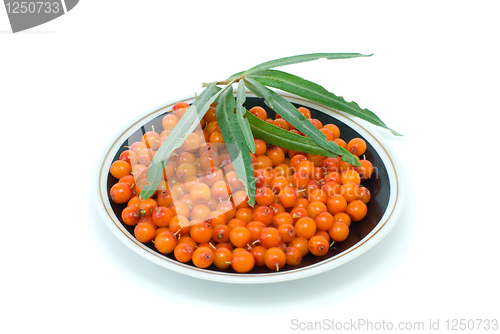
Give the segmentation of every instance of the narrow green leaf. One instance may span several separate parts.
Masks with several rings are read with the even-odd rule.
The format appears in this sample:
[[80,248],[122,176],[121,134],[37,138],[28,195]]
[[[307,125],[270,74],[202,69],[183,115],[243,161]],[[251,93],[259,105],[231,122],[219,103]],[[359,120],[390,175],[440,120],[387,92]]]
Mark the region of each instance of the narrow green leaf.
[[[147,185],[145,185],[141,192],[140,197],[144,199],[151,197],[156,190],[162,177],[164,168],[170,156],[175,149],[181,146],[187,136],[194,131],[199,122],[211,105],[221,93],[228,88],[220,89],[214,81],[208,86],[192,104],[169,135],[169,139],[164,142],[153,159],[148,169]],[[227,86],[231,86],[232,83]]]
[[361,57],[368,57],[372,55],[365,55],[357,53],[314,53],[312,54],[307,54],[288,57],[278,59],[262,63],[247,70],[243,72],[243,76],[247,76],[256,72],[282,66],[305,62],[312,61],[324,58],[329,59],[343,59]]
[[216,114],[220,129],[235,171],[238,177],[244,184],[249,198],[248,203],[251,207],[255,205],[255,181],[252,162],[249,150],[242,132],[236,119],[238,116],[232,112],[235,108],[235,100],[231,86],[219,99],[219,104],[217,105]]
[[311,101],[349,114],[391,131],[394,135],[401,136],[399,133],[387,127],[383,121],[376,115],[368,109],[362,109],[354,102],[347,102],[342,98],[328,91],[321,86],[317,84],[294,75],[284,72],[276,70],[264,70],[252,74],[250,77],[254,79],[263,85],[272,87],[303,97]]
[[303,115],[287,100],[275,92],[263,86],[258,82],[251,78],[245,78],[246,85],[254,94],[264,99],[264,101],[267,105],[300,131],[311,139],[318,145],[323,148],[328,150],[336,155],[340,155],[343,160],[357,166],[361,165],[360,164],[354,155],[336,144],[336,143],[327,141],[326,136],[322,133]]
[[243,105],[246,99],[246,94],[245,89],[244,80],[240,80],[238,84],[237,94],[236,113],[237,117],[236,118],[241,129],[247,145],[251,152],[255,154],[255,144],[251,129],[247,119],[243,118],[246,111]]
[[276,146],[293,150],[303,152],[330,157],[338,156],[335,154],[318,146],[314,141],[307,137],[288,131],[262,120],[248,112],[246,112],[244,116],[249,122],[253,134],[256,138],[261,139]]

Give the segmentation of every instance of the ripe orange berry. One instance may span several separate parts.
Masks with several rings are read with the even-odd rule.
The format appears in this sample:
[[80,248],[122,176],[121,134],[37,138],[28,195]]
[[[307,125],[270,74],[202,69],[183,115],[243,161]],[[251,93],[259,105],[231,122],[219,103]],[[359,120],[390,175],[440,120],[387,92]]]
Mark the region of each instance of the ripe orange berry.
[[348,236],[349,232],[349,227],[345,224],[339,221],[335,221],[337,222],[334,222],[330,230],[329,229],[329,234],[332,239],[333,240],[337,242],[341,242],[345,240]]
[[252,107],[249,111],[250,113],[264,121],[268,120],[267,119],[267,113],[265,109],[259,106],[254,106],[256,107]]
[[253,256],[250,252],[244,250],[242,251],[236,252],[232,254],[231,261],[231,265],[234,270],[239,273],[244,273],[248,272],[253,269],[253,268],[255,264],[255,260]]
[[329,245],[328,241],[324,237],[315,235],[310,238],[308,244],[309,250],[313,255],[318,256],[322,256],[326,255],[329,249]]
[[338,194],[334,194],[329,197],[327,201],[327,206],[329,213],[333,215],[339,212],[345,212],[345,211],[347,207],[347,202],[344,196]]
[[365,203],[364,203],[360,200],[353,200],[347,205],[346,212],[351,218],[352,221],[356,222],[361,220],[366,216],[367,212],[367,207]]
[[122,160],[116,160],[111,164],[110,171],[111,175],[117,179],[121,179],[121,178],[131,174],[132,170],[132,169],[131,165],[127,162]]
[[297,221],[294,226],[295,226],[297,237],[302,237],[306,239],[310,238],[315,234],[317,226],[316,225],[315,220],[310,217],[303,217],[298,220]]
[[213,262],[214,258],[214,255],[213,250],[207,247],[198,247],[193,253],[192,257],[192,261],[195,266],[199,268],[206,268],[210,266]]
[[356,156],[360,156],[364,154],[366,152],[367,146],[366,142],[361,138],[352,138],[347,144],[346,149]]
[[265,263],[268,268],[272,270],[279,271],[286,263],[286,256],[283,250],[277,247],[271,247],[266,251],[265,256]]

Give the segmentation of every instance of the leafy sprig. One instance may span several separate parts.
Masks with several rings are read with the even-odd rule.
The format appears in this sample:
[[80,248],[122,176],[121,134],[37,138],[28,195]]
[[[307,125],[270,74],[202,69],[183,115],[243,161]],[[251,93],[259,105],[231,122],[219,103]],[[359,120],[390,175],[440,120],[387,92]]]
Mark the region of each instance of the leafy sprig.
[[[384,122],[371,111],[361,108],[354,102],[348,102],[317,84],[283,71],[272,70],[277,67],[321,59],[342,59],[372,56],[356,53],[315,53],[282,58],[263,63],[233,75],[224,81],[202,84],[206,88],[193,103],[170,134],[168,140],[164,142],[151,162],[148,173],[147,184],[141,192],[140,196],[145,199],[150,197],[158,187],[166,163],[175,149],[181,146],[187,136],[193,131],[212,103],[217,100],[216,115],[222,135],[237,176],[244,183],[249,198],[248,202],[252,207],[255,203],[255,182],[250,152],[255,153],[254,136],[274,145],[298,151],[326,156],[339,156],[343,160],[359,167],[359,162],[350,152],[331,141],[327,141],[325,136],[287,100],[268,87],[279,89],[302,97],[325,106],[347,113],[390,131],[395,135],[400,136],[397,132],[387,127]],[[301,136],[285,130],[261,120],[247,112],[244,107],[245,99],[245,87],[257,96],[264,99],[264,103],[305,135]],[[235,99],[232,86],[235,82],[239,82]]]

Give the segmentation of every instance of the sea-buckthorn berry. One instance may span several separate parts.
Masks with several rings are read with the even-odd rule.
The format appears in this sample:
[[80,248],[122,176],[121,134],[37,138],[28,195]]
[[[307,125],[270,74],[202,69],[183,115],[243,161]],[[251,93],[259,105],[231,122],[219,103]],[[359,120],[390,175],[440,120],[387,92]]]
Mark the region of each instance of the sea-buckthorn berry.
[[303,258],[305,256],[309,253],[308,240],[308,239],[301,237],[295,237],[292,241],[288,243],[288,248],[293,247],[297,249],[301,252]]
[[190,191],[190,195],[194,202],[197,203],[205,203],[211,198],[212,194],[211,189],[207,184],[203,183],[198,183],[193,186]]
[[357,171],[353,169],[348,169],[341,174],[341,180],[342,184],[345,184],[351,182],[356,184],[359,185],[361,181],[361,179]]
[[295,188],[290,186],[286,186],[288,187],[283,188],[279,194],[278,197],[281,203],[285,208],[290,208],[294,206],[298,199],[298,195],[297,192]]
[[189,236],[185,235],[181,236],[178,239],[178,244],[180,244],[184,243],[188,244],[194,249],[196,248],[198,244]]
[[130,174],[122,177],[118,180],[118,182],[122,182],[127,184],[132,188],[130,189],[134,189],[135,185],[135,179],[132,174],[131,176]]
[[286,264],[290,266],[295,266],[301,263],[302,259],[302,254],[297,248],[292,246],[288,246],[286,252],[285,250],[286,260]]
[[250,221],[245,227],[250,231],[251,235],[252,242],[258,240],[260,234],[263,229],[267,226],[263,223],[259,221]]
[[210,224],[206,221],[192,220],[190,223],[191,225],[189,233],[191,237],[195,242],[200,243],[209,242],[212,238],[213,230]]
[[207,247],[199,247],[193,252],[192,261],[195,266],[199,268],[206,268],[210,266],[213,262],[214,258],[214,255],[213,250]]
[[211,105],[207,111],[204,116],[206,123],[211,123],[209,122],[217,121],[216,112],[216,107],[215,105]]
[[209,137],[209,142],[213,144],[223,144],[224,142],[224,140],[221,132],[217,131],[214,131]]
[[317,215],[323,212],[327,212],[327,207],[325,203],[318,201],[313,201],[315,202],[311,202],[307,208],[308,213],[310,218],[314,219]]
[[174,200],[170,189],[167,189],[165,192],[157,194],[157,202],[158,206],[161,206],[168,207],[172,204]]
[[276,176],[271,180],[270,187],[274,194],[279,194],[282,189],[290,185],[290,180],[283,176]]
[[276,166],[275,167],[275,168],[277,172],[275,176],[273,177],[284,177],[286,178],[292,175],[292,171],[291,171],[289,166],[285,163],[283,163]]
[[323,256],[327,254],[329,249],[329,245],[328,241],[324,237],[315,235],[316,236],[312,236],[309,240],[308,247],[309,245],[309,250],[313,255],[318,256]]
[[230,185],[223,180],[218,180],[220,181],[215,182],[211,189],[212,196],[217,199],[225,200],[229,199],[229,198],[231,194],[231,189]]
[[323,128],[330,130],[332,132],[334,139],[336,139],[340,137],[340,130],[337,125],[331,124],[325,124]]
[[174,215],[175,216],[180,215],[178,216],[188,217],[190,213],[190,209],[184,202],[178,201],[174,201],[169,207]]
[[215,168],[210,168],[204,171],[201,176],[202,180],[202,182],[206,184],[210,187],[214,185],[215,183],[216,182],[224,179],[224,177],[223,173],[221,169],[217,167],[213,167]]
[[261,206],[256,209],[255,209],[253,213],[252,220],[256,221],[260,221],[266,225],[267,226],[269,226],[272,222],[274,217],[274,213],[273,212],[269,207],[265,206]]
[[294,221],[294,225],[300,218],[304,217],[308,217],[308,213],[306,209],[307,208],[295,208],[290,211],[290,215],[291,215]]
[[312,202],[318,201],[326,204],[329,195],[323,190],[321,189],[312,189],[309,191],[308,198],[309,196],[309,201]]
[[155,228],[150,224],[144,222],[140,222],[135,226],[134,231],[134,235],[136,239],[143,243],[148,243],[156,237]]
[[259,106],[254,106],[256,107],[252,107],[249,111],[250,113],[264,121],[268,120],[267,119],[267,113],[265,109]]
[[150,197],[150,198],[143,200],[139,203],[139,210],[145,210],[145,215],[148,216],[152,216],[154,210],[158,205],[155,199],[154,199]]
[[272,190],[270,188],[266,187],[261,187],[257,189],[256,194],[256,202],[260,205],[264,206],[268,206],[274,203],[274,194]]
[[189,151],[198,150],[202,142],[200,137],[197,133],[192,133],[187,136],[187,137],[181,147],[181,149],[185,151]]
[[246,227],[247,223],[247,222],[241,219],[237,218],[230,219],[227,225],[231,231],[233,229],[236,227]]
[[328,244],[330,244],[331,238],[329,235],[328,231],[322,230],[320,230],[318,229],[315,234],[315,236],[320,236],[324,238],[325,238],[326,241],[327,239]]
[[345,212],[345,211],[347,207],[347,202],[344,196],[343,196],[339,194],[334,194],[329,197],[327,201],[327,206],[329,213],[333,215],[339,212]]
[[325,173],[325,169],[321,167],[315,167],[314,170],[314,172],[312,176],[313,179],[321,183],[323,181]]
[[184,163],[194,164],[196,160],[196,156],[193,153],[189,152],[182,152],[177,156],[176,161],[177,165],[181,165]]
[[348,238],[349,232],[349,227],[344,223],[339,221],[335,221],[332,226],[329,232],[330,237],[336,242],[341,242]]
[[137,207],[133,206],[128,206],[121,212],[121,217],[124,223],[130,226],[136,226],[140,218],[139,213],[138,214],[139,209]]
[[174,249],[174,256],[176,260],[182,263],[186,263],[190,261],[191,261],[194,251],[195,248],[190,245],[186,243],[182,243],[180,244],[178,243],[176,247]]
[[335,139],[332,131],[327,128],[324,127],[318,130],[325,135],[327,141],[333,141]]
[[175,236],[180,235],[182,236],[187,235],[190,229],[190,225],[188,219],[184,216],[177,215],[172,218],[169,224],[169,231],[175,235]]
[[322,128],[323,128],[323,124],[317,119],[310,118],[308,119],[318,130]]
[[254,165],[254,169],[270,169],[273,167],[273,163],[271,159],[268,156],[264,155],[256,155],[256,161]]
[[298,208],[303,208],[307,210],[307,206],[308,207],[310,202],[309,201],[307,198],[299,198],[293,207],[292,207],[293,209]]
[[155,248],[162,254],[169,254],[173,252],[178,243],[178,242],[177,238],[168,230],[163,232],[156,235],[154,242]]
[[355,166],[354,169],[359,173],[361,180],[365,180],[369,179],[372,175],[374,170],[373,164],[368,160],[361,160],[359,161],[361,165],[362,166]]
[[159,146],[160,136],[161,135],[154,131],[149,131],[145,133],[141,139],[141,141],[145,144],[147,148],[149,148],[154,151],[158,150]]
[[342,192],[342,196],[345,198],[348,203],[354,200],[358,199],[361,193],[360,188],[357,184],[352,182],[348,182],[348,183],[342,185],[341,188]]
[[337,138],[332,141],[334,142],[339,146],[345,149],[347,149],[347,144],[344,140],[340,138]]
[[236,209],[234,205],[235,204],[230,201],[221,201],[223,202],[219,202],[216,207],[216,210],[222,212],[226,215],[227,219],[229,220],[235,217],[236,211]]
[[316,224],[314,220],[310,217],[303,217],[298,220],[297,221],[294,226],[296,231],[297,237],[302,237],[308,239],[312,237],[316,231]]
[[342,183],[341,178],[341,174],[337,172],[328,172],[330,173],[326,174],[323,180],[323,183],[334,182],[341,185]]
[[173,213],[172,212],[169,208],[160,206],[158,206],[153,209],[152,216],[153,222],[159,227],[168,227],[170,221],[173,217]]
[[119,159],[120,160],[124,161],[130,164],[131,166],[137,164],[136,153],[130,150],[125,150],[120,154]]
[[267,146],[266,142],[260,139],[254,139],[255,147],[255,155],[263,155],[265,154],[267,150]]
[[259,237],[258,239],[261,245],[267,248],[273,247],[277,247],[280,244],[281,240],[281,236],[277,228],[271,227],[266,227],[260,232]]
[[179,118],[173,114],[171,113],[170,113],[163,117],[162,121],[162,125],[164,129],[174,129],[175,127],[178,123],[179,122]]
[[361,220],[366,216],[367,212],[367,207],[365,203],[364,203],[360,200],[353,200],[348,204],[345,212],[350,216],[353,222],[357,222]]
[[273,217],[273,221],[271,225],[273,227],[277,228],[280,226],[285,224],[294,225],[294,220],[291,214],[287,212],[280,212]]
[[243,248],[247,246],[252,240],[252,235],[250,231],[245,227],[239,226],[237,226],[230,230],[229,235],[230,242],[236,247],[240,247]]
[[352,138],[347,144],[346,149],[352,153],[353,155],[360,156],[364,154],[366,152],[367,146],[366,142],[361,138]]
[[361,186],[360,188],[359,186],[360,195],[359,193],[358,199],[362,201],[362,202],[366,204],[370,201],[371,197],[371,193],[368,188]]
[[238,219],[242,220],[247,223],[248,223],[253,220],[253,209],[249,207],[247,208],[243,208],[237,209],[235,217]]
[[264,169],[255,169],[254,172],[255,184],[257,188],[264,187],[269,187],[271,184],[273,178],[272,177],[268,170]]
[[296,236],[296,231],[294,226],[290,224],[286,223],[285,224],[281,224],[278,228],[281,238],[282,241],[287,243],[293,240]]
[[298,189],[302,189],[306,187],[310,182],[309,176],[302,170],[303,171],[299,171],[294,174],[291,179],[291,184]]
[[272,124],[283,129],[288,131],[290,129],[290,125],[285,119],[281,118],[277,119],[275,119]]
[[248,197],[247,192],[243,190],[238,190],[240,191],[235,192],[232,197],[232,200],[235,205],[236,209],[245,208],[249,208],[250,206],[248,203],[249,198]]
[[205,130],[206,130],[209,135],[217,131],[220,132],[220,130],[219,126],[218,121],[213,121],[208,123]]
[[345,223],[349,228],[351,224],[351,218],[347,213],[343,212],[340,212],[333,215],[333,220],[334,222],[337,221]]
[[[199,203],[194,205],[191,209],[190,216],[189,216],[191,220],[195,220],[206,221],[209,217],[211,211],[209,207],[208,206],[204,204]],[[188,197],[190,197],[189,194]]]
[[217,243],[227,242],[229,240],[229,236],[230,228],[226,225],[219,225],[213,228],[212,237]]
[[339,172],[340,170],[340,159],[336,157],[327,157],[323,159],[322,166],[325,170],[328,173],[335,172]]
[[234,271],[238,272],[239,273],[244,273],[248,272],[252,270],[255,264],[255,260],[253,256],[250,252],[243,250],[244,251],[235,252],[232,254],[231,261],[231,265]]
[[307,160],[307,158],[305,155],[301,154],[297,154],[292,157],[291,157],[289,165],[292,170],[293,174],[294,173],[298,170],[297,165],[302,161]]
[[123,182],[119,182],[112,186],[110,190],[110,196],[112,201],[118,204],[123,204],[127,202],[131,199],[133,194],[132,190],[128,184]]
[[332,226],[334,221],[334,217],[331,213],[327,212],[321,212],[314,218],[316,225],[319,230],[323,230],[328,231],[331,227]]
[[192,177],[196,176],[197,172],[196,167],[192,164],[188,163],[184,163],[184,164],[178,166],[176,170],[176,175],[179,180],[184,181],[189,178]]
[[301,107],[297,108],[298,111],[307,118],[311,118],[311,113],[309,109],[305,107]]
[[285,161],[285,154],[282,148],[274,146],[267,150],[266,155],[271,161],[274,167],[281,164]]
[[213,264],[218,268],[224,270],[230,267],[231,263],[232,251],[224,247],[219,247],[221,248],[216,248],[214,251],[214,257]]
[[112,163],[110,168],[110,172],[113,177],[117,179],[120,179],[125,176],[130,175],[132,171],[132,167],[131,166],[128,162],[121,160],[117,160]]
[[127,206],[133,206],[137,208],[139,208],[139,204],[141,200],[141,199],[138,195],[134,196],[128,201]]
[[303,172],[308,178],[312,177],[314,173],[314,164],[310,161],[306,159],[299,162],[296,167],[296,174]]
[[252,248],[250,252],[254,258],[255,262],[255,266],[264,266],[265,264],[265,254],[267,250],[268,249],[260,245],[257,245]]
[[272,248],[268,248],[265,254],[265,263],[268,268],[275,271],[279,271],[286,263],[286,256],[283,250],[277,247],[270,247]]
[[218,153],[212,150],[210,150],[203,153],[203,154],[200,158],[200,165],[203,170],[207,170],[207,169],[220,166],[222,161]]

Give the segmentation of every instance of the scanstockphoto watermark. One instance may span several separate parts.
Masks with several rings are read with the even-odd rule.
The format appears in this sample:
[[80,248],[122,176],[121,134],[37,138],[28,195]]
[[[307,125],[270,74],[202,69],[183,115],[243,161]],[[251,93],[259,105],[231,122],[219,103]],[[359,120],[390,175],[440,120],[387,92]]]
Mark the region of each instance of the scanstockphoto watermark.
[[397,322],[384,320],[375,321],[364,318],[360,318],[340,321],[333,319],[324,319],[320,321],[302,321],[298,319],[292,319],[290,322],[290,329],[296,331],[394,331],[423,331],[423,332],[444,330],[449,331],[497,331],[500,329],[499,320],[494,318],[446,319],[430,319],[427,321],[401,321]]
[[74,8],[78,4],[79,0],[59,0],[31,1],[3,0],[13,33],[29,29],[35,27],[55,19],[65,14]]
[[396,323],[383,319],[379,321],[374,321],[362,318],[360,319],[352,319],[345,321],[338,321],[334,319],[324,319],[320,321],[301,321],[298,319],[292,319],[290,323],[290,328],[293,330],[308,331],[323,331],[327,330],[338,331],[361,331],[366,330],[371,331],[394,330],[414,330],[418,331],[426,329],[425,323],[421,321],[411,322],[398,322]]

